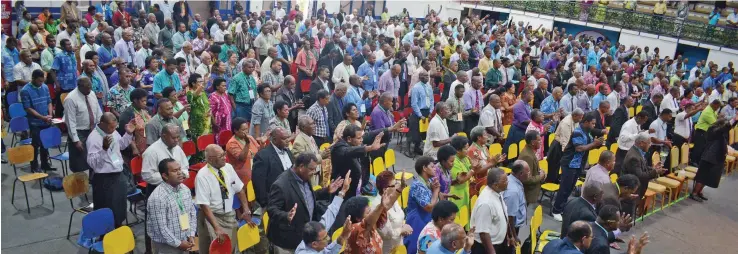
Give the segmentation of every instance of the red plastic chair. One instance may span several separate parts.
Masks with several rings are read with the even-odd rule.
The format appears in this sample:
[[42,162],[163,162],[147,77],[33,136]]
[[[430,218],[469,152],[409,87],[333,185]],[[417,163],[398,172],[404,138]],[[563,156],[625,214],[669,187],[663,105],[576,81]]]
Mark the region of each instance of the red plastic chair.
[[434,94],[434,102],[437,103],[441,100],[441,96],[438,94]]
[[181,144],[183,151],[184,152],[186,156],[191,156],[195,154],[196,152],[196,148],[194,142],[190,140],[191,141],[186,141]]
[[300,88],[303,93],[309,93],[312,80],[306,79],[301,81]]
[[214,135],[212,134],[206,134],[208,135],[203,135],[197,138],[197,145],[198,151],[204,151],[207,146],[215,143]]
[[189,177],[183,181],[183,184],[189,188],[190,190],[194,190],[195,186],[195,180],[197,173],[197,171],[188,171],[189,173]]
[[[136,177],[141,175],[142,171],[142,157],[140,156],[135,156],[131,161],[131,171],[133,176]],[[147,184],[145,181],[141,180],[137,182],[137,186],[138,186],[142,188],[146,188]]]
[[403,110],[403,115],[404,117],[408,117],[413,113],[413,109],[410,107],[408,107]]
[[445,87],[444,83],[439,83],[438,86],[440,92],[443,93]]
[[224,147],[231,138],[233,135],[232,131],[228,130],[224,130],[219,133],[218,140],[218,145]]
[[225,238],[222,243],[219,243],[217,239],[215,239],[211,242],[210,246],[209,251],[212,254],[231,254],[232,252],[232,245],[231,240],[226,234]]

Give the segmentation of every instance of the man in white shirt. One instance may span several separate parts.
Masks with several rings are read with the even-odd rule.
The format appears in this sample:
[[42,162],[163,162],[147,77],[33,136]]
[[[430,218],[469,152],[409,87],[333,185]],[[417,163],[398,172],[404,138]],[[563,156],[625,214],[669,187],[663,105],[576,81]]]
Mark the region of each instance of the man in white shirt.
[[80,57],[80,62],[86,60],[86,53],[90,51],[97,52],[97,50],[101,47],[95,43],[94,36],[90,33],[84,34],[86,43],[85,44],[81,46],[79,55]]
[[679,88],[678,86],[674,86],[669,89],[669,93],[665,95],[661,103],[659,108],[663,111],[663,110],[667,109],[671,110],[672,114],[672,118],[673,116],[674,118],[679,110],[679,104],[678,100],[679,96]]
[[56,45],[60,47],[61,47],[61,43],[60,42],[64,39],[66,39],[70,41],[72,47],[75,49],[79,48],[80,44],[80,42],[76,33],[76,25],[73,23],[71,23],[67,25],[67,29],[65,30],[59,31],[58,35],[56,37],[57,42]]
[[[649,125],[649,132],[654,131],[650,134],[652,146],[650,147],[646,157],[647,161],[651,162],[651,156],[649,156],[655,152],[660,152],[662,148],[667,149],[665,148],[671,149],[672,144],[670,140],[667,139],[668,124],[666,124],[672,120],[672,113],[670,109],[663,109],[659,115],[659,117]],[[669,160],[664,162],[665,168],[671,168],[669,167],[665,167],[669,165]]]
[[345,54],[343,58],[343,62],[334,68],[332,77],[332,81],[336,86],[341,85],[349,85],[349,79],[351,76],[356,74],[354,67],[352,65],[352,58],[349,54]]
[[188,160],[183,150],[179,145],[182,137],[178,126],[173,124],[168,124],[163,127],[160,139],[150,145],[143,154],[142,171],[141,175],[143,179],[147,184],[147,193],[151,193],[158,185],[162,183],[162,178],[158,171],[158,166],[159,162],[166,158],[171,158],[177,161],[181,166],[181,170],[184,178],[189,178],[188,167]]
[[673,145],[681,149],[681,145],[688,141],[691,137],[694,131],[694,127],[692,119],[692,115],[693,116],[707,107],[707,102],[701,101],[699,103],[695,104],[690,101],[686,101],[680,105],[684,108],[684,111],[678,113],[675,118],[674,125],[674,135],[672,135]]
[[427,133],[427,138],[423,150],[423,155],[432,157],[435,159],[439,148],[444,145],[449,144],[452,138],[458,134],[453,134],[453,136],[449,137],[448,127],[446,123],[446,119],[450,114],[450,110],[445,102],[442,101],[437,103],[435,107],[437,113],[430,121]]
[[738,27],[738,8],[733,7],[733,13],[729,14],[726,20],[728,26],[730,27],[734,27],[734,28]]
[[612,89],[606,98],[606,101],[610,103],[609,114],[610,116],[614,114],[615,110],[619,107],[620,107],[620,98],[619,93],[623,88],[620,83],[615,83],[613,91]]
[[201,55],[201,59],[200,57],[201,62],[197,68],[196,67],[195,73],[196,73],[204,77],[210,73],[211,72],[210,68],[211,62],[211,57],[209,53],[204,51]]
[[480,118],[479,122],[479,126],[484,127],[490,138],[489,137],[490,142],[494,142],[496,139],[500,139],[504,137],[504,133],[502,121],[501,101],[499,96],[495,94],[491,95],[489,100],[489,104],[483,108]]
[[87,160],[87,150],[85,146],[87,138],[94,129],[96,125],[103,113],[99,106],[98,100],[95,94],[91,92],[92,88],[92,83],[90,79],[86,77],[80,77],[78,80],[78,86],[68,94],[63,103],[64,117],[68,132],[68,139],[67,143],[69,155],[69,168],[74,172],[81,172],[90,169]]
[[[641,130],[641,126],[646,123],[648,119],[648,115],[645,111],[641,111],[634,117],[625,122],[622,127],[617,141],[618,146],[618,150],[616,153],[616,161],[615,168],[612,172],[618,174],[622,171],[623,161],[627,153],[634,144],[635,140],[639,133],[646,132],[646,130]],[[651,129],[647,131],[651,133]]]
[[24,86],[32,81],[32,74],[34,70],[41,70],[41,66],[39,64],[32,61],[31,54],[29,50],[22,50],[20,53],[20,59],[21,61],[16,64],[13,68],[13,75],[15,79],[15,82],[20,84],[18,91]]
[[283,20],[286,15],[286,11],[282,8],[282,4],[281,2],[277,2],[277,7],[272,11],[272,15],[273,15],[279,20]]
[[192,45],[189,41],[187,41],[183,43],[182,48],[174,57],[174,59],[181,58],[185,60],[187,68],[187,73],[193,73],[200,64],[200,60],[195,56]]
[[507,189],[508,179],[505,175],[504,171],[498,168],[493,168],[488,171],[487,178],[487,183],[480,193],[477,202],[472,209],[470,221],[471,227],[475,228],[475,241],[472,249],[472,253],[510,253],[506,236],[509,228],[507,212],[507,208],[501,194]]
[[150,44],[148,38],[143,37],[141,41],[141,45],[142,47],[136,52],[134,60],[134,64],[137,68],[142,69],[146,68],[146,64],[145,60],[150,57],[153,53],[152,49],[150,49]]
[[577,92],[578,94],[578,87],[576,83],[572,83],[567,86],[568,92],[561,98],[559,106],[560,109],[563,109],[564,115],[567,115],[571,113],[578,108],[577,106],[579,102],[578,101]]
[[[225,153],[221,147],[215,144],[210,144],[205,150],[207,165],[198,172],[195,184],[195,204],[199,206],[197,229],[199,238],[199,248],[204,249],[209,249],[212,241],[216,239],[222,240],[226,236],[232,239],[236,239],[238,224],[237,218],[243,219],[250,225],[255,226],[251,220],[251,213],[244,187],[245,185],[241,180],[231,165],[225,162]],[[237,216],[233,208],[233,204],[236,194],[241,204],[243,213]],[[232,248],[236,250],[238,241],[231,240]]]
[[449,91],[455,91],[455,87],[458,85],[463,85],[465,89],[465,91],[468,91],[472,89],[471,85],[470,85],[468,76],[467,72],[463,71],[458,71],[456,75],[457,76],[456,80],[452,83],[451,84],[449,88]]
[[39,52],[43,51],[46,46],[41,34],[38,33],[38,26],[34,24],[31,24],[28,29],[28,31],[21,37],[20,41],[23,50],[29,50],[31,54],[32,59],[36,60],[40,59],[40,54]]

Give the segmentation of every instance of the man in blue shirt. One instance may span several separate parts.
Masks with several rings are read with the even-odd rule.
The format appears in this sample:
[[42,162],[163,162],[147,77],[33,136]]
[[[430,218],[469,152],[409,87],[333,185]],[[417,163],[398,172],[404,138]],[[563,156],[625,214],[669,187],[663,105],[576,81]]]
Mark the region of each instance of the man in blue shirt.
[[434,108],[433,102],[434,98],[433,90],[429,84],[429,74],[424,69],[420,68],[419,77],[418,75],[420,81],[412,87],[410,98],[412,99],[410,103],[413,112],[410,116],[408,128],[413,131],[408,141],[414,143],[415,147],[414,151],[418,154],[422,154],[422,150],[420,148],[422,141],[420,133],[419,124],[421,120],[427,121],[430,114]]
[[714,89],[717,84],[717,71],[713,70],[710,72],[710,76],[706,77],[702,84],[702,89],[706,91],[707,91],[708,88],[712,88]]
[[49,127],[53,117],[51,100],[48,87],[44,85],[45,75],[42,70],[38,69],[32,72],[32,80],[22,88],[20,92],[23,105],[28,116],[34,154],[33,160],[31,163],[31,170],[34,172],[39,172],[37,155],[40,154],[41,158],[41,166],[44,171],[53,170],[49,164],[49,155],[48,150],[43,148],[40,137],[40,131]]
[[[178,65],[176,60],[172,58],[166,60],[166,66],[165,71],[161,71],[155,75],[154,80],[152,91],[158,99],[162,98],[161,92],[164,88],[172,86],[178,93],[182,91],[182,86],[180,82],[179,75],[175,72]],[[179,95],[176,96],[179,97]]]
[[467,233],[465,233],[464,228],[458,224],[454,223],[450,223],[441,228],[441,239],[437,240],[431,244],[426,253],[431,254],[452,254],[456,253],[463,254],[471,254],[471,249],[474,243],[474,237],[475,229],[473,228]]
[[117,58],[118,56],[116,52],[113,47],[113,38],[109,34],[105,33],[101,35],[101,39],[102,45],[97,51],[99,59],[98,64],[105,74],[108,80],[117,69],[113,65],[123,62]]
[[[60,92],[57,94],[69,93],[77,87],[77,81],[78,77],[77,70],[77,62],[74,54],[74,50],[71,43],[68,39],[61,39],[60,45],[62,52],[55,55],[51,70],[49,73],[51,76],[51,80],[56,80],[56,84],[60,87]],[[63,105],[60,99],[57,99],[55,110],[56,115],[62,115],[63,109]]]
[[584,221],[574,221],[571,225],[566,237],[562,239],[557,239],[550,242],[543,248],[542,254],[580,254],[589,248],[594,236],[593,233],[592,228],[588,222]]
[[520,160],[516,160],[511,167],[512,173],[507,176],[508,180],[508,185],[506,191],[503,192],[504,201],[507,207],[507,213],[508,217],[512,217],[514,220],[514,225],[515,231],[513,235],[516,239],[518,236],[519,228],[526,222],[527,216],[527,207],[524,188],[522,182],[527,180],[530,176],[530,168],[526,161]]
[[561,161],[566,163],[561,164],[562,171],[560,183],[560,189],[555,198],[552,213],[554,220],[561,222],[563,220],[562,215],[563,210],[568,198],[575,186],[578,178],[581,174],[587,162],[588,152],[590,150],[599,148],[604,142],[602,137],[594,139],[590,133],[596,124],[596,117],[592,114],[586,114],[579,126],[575,129],[571,136],[571,140],[564,150]]
[[377,86],[379,66],[382,65],[382,61],[377,62],[374,54],[368,55],[366,60],[359,68],[357,73],[362,79],[364,89],[368,91],[372,91],[377,90]]
[[2,48],[2,75],[6,82],[10,84],[16,81],[13,72],[13,68],[16,64],[20,62],[19,57],[19,53],[17,47],[17,39],[13,37],[8,37],[5,44],[5,47]]

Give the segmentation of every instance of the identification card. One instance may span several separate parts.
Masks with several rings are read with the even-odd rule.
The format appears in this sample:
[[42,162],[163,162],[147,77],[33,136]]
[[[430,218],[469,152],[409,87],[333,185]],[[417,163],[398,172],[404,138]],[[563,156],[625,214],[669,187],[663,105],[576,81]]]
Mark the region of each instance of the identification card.
[[426,95],[425,101],[425,105],[429,107],[430,107],[431,103],[430,97],[427,97]]
[[462,119],[462,113],[457,113],[457,118],[460,122]]
[[186,131],[190,128],[189,125],[188,121],[182,121],[182,127],[184,131]]
[[187,214],[180,214],[179,217],[180,228],[184,231],[184,230],[188,230],[190,225],[189,220],[189,215]]
[[366,105],[362,103],[360,106],[360,111],[363,113],[367,112],[366,111]]
[[255,98],[253,90],[250,90],[249,93],[250,99],[254,100],[253,99]]

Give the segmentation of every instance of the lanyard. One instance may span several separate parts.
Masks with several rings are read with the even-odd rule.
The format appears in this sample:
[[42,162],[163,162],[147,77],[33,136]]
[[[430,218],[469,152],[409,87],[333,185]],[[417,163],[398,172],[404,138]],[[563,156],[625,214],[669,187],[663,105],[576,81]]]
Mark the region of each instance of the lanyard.
[[[225,189],[227,193],[228,191],[227,187],[223,179],[221,179],[219,175],[218,175],[210,164],[208,164],[208,168],[209,170],[218,181],[224,189]],[[224,175],[226,175],[225,174],[221,168],[220,172]]]
[[139,115],[144,122],[147,122],[149,120],[143,112],[144,111],[140,111],[134,108],[133,109],[135,114]]
[[180,192],[178,191],[174,191],[172,192],[176,193],[176,199],[175,199],[180,210],[180,213],[183,214],[184,214],[185,210],[184,211],[184,206],[182,201]]

